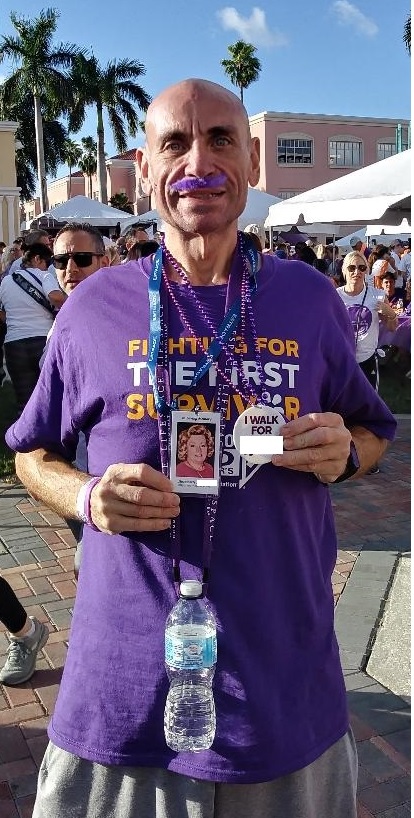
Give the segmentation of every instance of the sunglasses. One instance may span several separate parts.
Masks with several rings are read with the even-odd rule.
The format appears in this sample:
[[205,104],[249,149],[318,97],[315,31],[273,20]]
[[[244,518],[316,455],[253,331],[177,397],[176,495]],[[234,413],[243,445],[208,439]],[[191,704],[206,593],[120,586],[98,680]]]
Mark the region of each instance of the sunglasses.
[[367,270],[367,266],[362,264],[357,267],[355,266],[357,265],[348,265],[347,270],[352,273],[353,272],[357,269],[361,272],[365,272]]
[[69,259],[73,259],[77,267],[81,268],[85,268],[91,265],[93,257],[105,255],[103,253],[85,252],[72,252],[74,253],[69,253],[54,255],[51,260],[56,269],[62,270],[66,269]]

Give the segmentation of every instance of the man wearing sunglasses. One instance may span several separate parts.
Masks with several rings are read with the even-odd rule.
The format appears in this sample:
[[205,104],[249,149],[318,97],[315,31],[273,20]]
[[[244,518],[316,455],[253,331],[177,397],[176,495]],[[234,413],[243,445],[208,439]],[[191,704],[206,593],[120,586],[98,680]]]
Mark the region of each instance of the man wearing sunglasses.
[[73,223],[67,225],[60,230],[55,239],[54,246],[54,255],[52,260],[62,290],[68,295],[75,289],[78,284],[102,267],[109,266],[109,260],[106,255],[103,239],[98,230],[88,224]]

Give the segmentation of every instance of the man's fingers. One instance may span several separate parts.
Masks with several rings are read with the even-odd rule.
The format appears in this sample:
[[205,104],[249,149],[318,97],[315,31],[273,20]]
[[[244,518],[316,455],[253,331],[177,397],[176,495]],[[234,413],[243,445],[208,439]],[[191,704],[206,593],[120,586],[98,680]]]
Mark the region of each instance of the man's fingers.
[[[116,499],[132,505],[137,508],[144,506],[171,510],[178,513],[180,504],[180,499],[178,495],[171,492],[159,491],[144,486],[120,484],[115,486],[116,495]],[[102,491],[102,497],[105,490],[103,486]],[[134,511],[130,511],[132,516]]]
[[[166,518],[170,519],[179,515],[180,509],[179,503],[172,505],[166,503],[138,503],[119,497],[112,497],[110,503],[105,503],[102,497],[101,502],[96,498],[97,502],[93,505],[98,513],[103,514],[119,515],[125,517],[140,518],[144,519],[153,518]],[[159,494],[162,498],[162,493]]]
[[95,520],[95,523],[102,532],[109,534],[118,534],[125,531],[138,533],[145,532],[151,532],[167,530],[171,527],[171,518],[152,518],[148,519],[132,517],[120,515],[114,515],[110,520],[102,516]]
[[272,458],[272,464],[286,468],[312,472],[315,471],[321,471],[327,468],[334,472],[339,465],[339,469],[347,457],[346,451],[338,453],[337,447],[334,445],[313,448],[297,449],[291,451],[287,451],[280,455],[274,455]]
[[139,484],[163,492],[171,492],[173,488],[171,481],[159,471],[144,463],[134,464],[126,464],[120,463],[108,467],[103,476],[102,480],[105,482],[111,482],[119,484]]

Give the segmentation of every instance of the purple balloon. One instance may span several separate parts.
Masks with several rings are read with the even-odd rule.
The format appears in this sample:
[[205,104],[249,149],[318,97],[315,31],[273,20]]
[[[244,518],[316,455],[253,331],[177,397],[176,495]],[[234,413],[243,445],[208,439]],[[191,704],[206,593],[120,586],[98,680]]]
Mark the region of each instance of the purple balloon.
[[170,191],[177,192],[184,192],[202,189],[210,189],[222,186],[227,182],[227,175],[223,173],[214,176],[202,177],[186,177],[170,185]]

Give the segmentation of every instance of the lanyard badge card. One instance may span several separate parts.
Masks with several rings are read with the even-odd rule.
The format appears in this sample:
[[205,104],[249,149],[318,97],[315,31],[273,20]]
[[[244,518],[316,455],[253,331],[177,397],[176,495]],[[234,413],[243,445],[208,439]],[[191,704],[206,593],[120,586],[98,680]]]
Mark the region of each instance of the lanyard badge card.
[[189,412],[172,410],[171,418],[170,478],[177,493],[199,496],[217,496],[219,492],[220,474],[220,430],[221,416],[219,412],[205,412],[199,411]]

